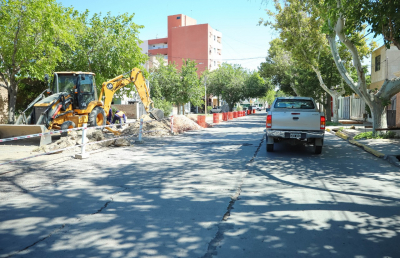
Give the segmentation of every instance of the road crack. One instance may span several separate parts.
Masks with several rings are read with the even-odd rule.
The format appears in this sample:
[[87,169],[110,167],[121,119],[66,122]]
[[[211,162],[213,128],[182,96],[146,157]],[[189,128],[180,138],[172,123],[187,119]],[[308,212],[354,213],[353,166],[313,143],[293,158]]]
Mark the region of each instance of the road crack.
[[[227,210],[218,224],[218,230],[214,238],[210,241],[208,246],[207,251],[201,258],[211,258],[218,253],[217,251],[217,247],[220,246],[224,238],[224,233],[234,228],[234,223],[226,223],[231,214],[231,210],[234,209],[234,205],[239,198],[242,190],[242,186],[244,182],[244,178],[247,176],[248,172],[247,170],[241,178],[240,177],[240,182],[235,193],[232,197],[227,207]],[[246,164],[247,165],[251,164],[257,156],[265,139],[265,134],[259,144],[253,156]]]

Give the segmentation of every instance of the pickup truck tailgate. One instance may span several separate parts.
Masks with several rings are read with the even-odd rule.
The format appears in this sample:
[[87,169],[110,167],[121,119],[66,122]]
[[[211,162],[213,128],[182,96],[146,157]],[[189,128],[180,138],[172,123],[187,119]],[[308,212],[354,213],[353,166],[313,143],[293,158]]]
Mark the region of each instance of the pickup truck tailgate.
[[272,125],[271,129],[286,130],[320,130],[320,113],[315,111],[309,112],[303,110],[301,111],[297,110],[292,110],[288,111],[287,110],[283,111],[276,111],[271,113],[272,117]]

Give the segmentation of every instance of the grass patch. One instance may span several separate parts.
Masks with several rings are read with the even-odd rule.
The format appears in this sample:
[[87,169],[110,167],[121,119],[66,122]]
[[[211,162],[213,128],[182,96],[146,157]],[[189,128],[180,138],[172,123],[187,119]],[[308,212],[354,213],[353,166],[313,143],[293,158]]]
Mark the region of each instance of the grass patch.
[[354,137],[354,139],[390,139],[397,138],[395,132],[390,131],[383,133],[377,133],[374,135],[372,131],[368,132],[364,132],[359,134]]
[[341,123],[337,123],[328,121],[326,121],[326,126],[336,126],[341,125]]

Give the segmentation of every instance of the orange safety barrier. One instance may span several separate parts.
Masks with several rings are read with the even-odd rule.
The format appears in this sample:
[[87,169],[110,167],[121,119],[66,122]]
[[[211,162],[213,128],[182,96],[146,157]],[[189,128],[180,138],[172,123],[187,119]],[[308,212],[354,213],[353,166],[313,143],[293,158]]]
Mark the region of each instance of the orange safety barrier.
[[250,115],[251,114],[251,110],[247,110],[247,115]]
[[219,123],[219,118],[220,114],[218,113],[214,113],[213,116],[213,123]]
[[228,117],[229,115],[228,119],[231,120],[233,119],[233,112],[228,112]]
[[238,117],[241,117],[242,115],[242,111],[238,111]]
[[197,120],[198,125],[204,128],[206,128],[206,121],[205,123],[206,116],[204,115],[198,115]]
[[238,117],[238,113],[239,112],[235,111],[233,113],[233,118],[237,118]]
[[227,121],[227,113],[225,112],[223,113],[222,114],[222,121]]
[[254,110],[253,108],[253,114],[257,113],[256,112],[255,108]]

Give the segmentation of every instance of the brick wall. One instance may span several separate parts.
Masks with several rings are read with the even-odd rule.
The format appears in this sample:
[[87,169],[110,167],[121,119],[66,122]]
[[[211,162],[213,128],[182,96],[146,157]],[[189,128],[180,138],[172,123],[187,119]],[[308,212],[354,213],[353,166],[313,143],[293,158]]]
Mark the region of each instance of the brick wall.
[[135,104],[120,104],[122,105],[113,104],[112,107],[114,107],[118,110],[125,112],[127,119],[138,119],[138,115],[137,113],[138,107],[137,109],[138,103],[133,103]]
[[7,122],[8,114],[8,94],[6,89],[2,87],[0,87],[0,125],[1,123],[5,123]]

